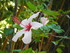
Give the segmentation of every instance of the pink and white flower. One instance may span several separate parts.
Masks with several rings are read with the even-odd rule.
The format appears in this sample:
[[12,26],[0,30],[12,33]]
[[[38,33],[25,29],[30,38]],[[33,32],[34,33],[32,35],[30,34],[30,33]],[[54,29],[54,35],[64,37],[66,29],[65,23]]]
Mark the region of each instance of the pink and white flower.
[[21,30],[16,33],[16,34],[12,39],[15,43],[19,37],[23,35],[21,34],[24,34],[24,38],[23,36],[22,40],[25,44],[29,44],[31,41],[31,39],[32,35],[31,37],[32,33],[31,29],[35,29],[35,30],[43,26],[44,25],[38,22],[32,22],[32,19],[37,17],[38,16],[40,12],[35,13],[37,14],[33,14],[32,17],[31,15],[29,19],[24,19],[20,24],[20,26],[24,28],[24,29]]
[[49,22],[48,18],[42,17],[41,20],[42,24],[45,25]]

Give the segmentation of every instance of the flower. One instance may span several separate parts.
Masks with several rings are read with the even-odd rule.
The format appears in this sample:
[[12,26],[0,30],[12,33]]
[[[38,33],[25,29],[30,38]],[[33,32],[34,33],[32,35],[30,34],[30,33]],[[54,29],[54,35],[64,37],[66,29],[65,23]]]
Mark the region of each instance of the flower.
[[18,20],[18,17],[14,16],[13,17],[13,21],[19,24],[22,22]]
[[48,18],[42,17],[41,20],[42,24],[45,25],[49,22]]
[[25,44],[29,44],[31,41],[31,39],[32,35],[31,37],[32,33],[31,29],[35,29],[35,30],[43,26],[44,25],[38,22],[32,22],[32,19],[37,17],[38,16],[40,12],[35,13],[37,14],[33,14],[32,17],[31,15],[29,19],[24,19],[20,24],[20,26],[24,28],[24,29],[21,30],[16,33],[16,34],[12,39],[15,43],[19,37],[23,34],[24,34],[24,38],[23,36],[22,40]]

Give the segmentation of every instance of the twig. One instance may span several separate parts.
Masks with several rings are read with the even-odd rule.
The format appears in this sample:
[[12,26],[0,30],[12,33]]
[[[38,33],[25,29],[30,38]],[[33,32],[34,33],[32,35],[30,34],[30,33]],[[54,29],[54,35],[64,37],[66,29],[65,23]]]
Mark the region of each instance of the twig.
[[49,4],[48,5],[48,9],[51,9],[52,7],[53,0],[50,0]]
[[59,8],[62,9],[64,4],[65,0],[63,0],[62,3],[61,7]]
[[15,0],[15,6],[13,15],[16,16],[17,14],[17,10],[18,0]]
[[[62,38],[64,37],[62,36],[55,36],[54,37],[58,38]],[[67,39],[70,40],[70,38],[65,38],[63,39]]]
[[[15,0],[15,5],[13,15],[14,16],[12,17],[17,16],[17,10],[18,0]],[[12,40],[12,44],[11,53],[13,53],[14,48],[15,44]]]
[[29,44],[25,45],[25,46],[20,53],[22,53],[22,51],[29,48]]
[[39,44],[39,51],[43,50],[42,49],[44,38],[45,37],[42,37],[41,42]]
[[12,37],[11,36],[10,34],[5,40],[3,44],[3,46],[1,50],[5,50],[8,40]]
[[[55,53],[56,50],[61,43],[64,39],[64,38],[60,41],[59,42],[55,47],[52,52],[53,53]],[[70,27],[69,27],[66,32],[63,36],[66,36],[70,29]]]

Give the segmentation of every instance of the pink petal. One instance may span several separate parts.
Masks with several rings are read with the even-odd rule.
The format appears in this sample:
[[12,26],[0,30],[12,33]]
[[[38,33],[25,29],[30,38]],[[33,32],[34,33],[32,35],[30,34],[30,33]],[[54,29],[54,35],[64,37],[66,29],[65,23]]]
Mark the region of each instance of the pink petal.
[[13,19],[13,21],[19,24],[22,22],[18,20],[18,17],[14,16]]
[[46,25],[49,21],[47,18],[43,17],[41,18],[42,24]]

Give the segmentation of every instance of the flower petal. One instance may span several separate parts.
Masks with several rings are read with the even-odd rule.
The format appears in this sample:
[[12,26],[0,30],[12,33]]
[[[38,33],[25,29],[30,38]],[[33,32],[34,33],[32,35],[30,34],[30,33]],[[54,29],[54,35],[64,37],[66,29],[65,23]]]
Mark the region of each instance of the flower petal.
[[49,21],[47,18],[43,17],[41,18],[42,24],[46,25]]
[[12,39],[15,43],[19,37],[22,36],[23,33],[25,33],[24,30],[25,29],[18,31],[14,37]]
[[41,12],[36,12],[38,13],[34,14],[31,16],[30,17],[28,20],[30,23],[34,17],[35,19],[39,14]]
[[26,27],[24,26],[28,24],[28,20],[26,19],[24,19],[20,24],[21,27]]
[[31,33],[32,35],[31,31],[32,30],[28,31],[25,33],[23,39],[22,37],[22,41],[26,44],[29,44],[31,41]]
[[38,22],[33,22],[31,23],[32,25],[31,29],[32,28],[33,29],[37,29],[43,26],[44,25]]

